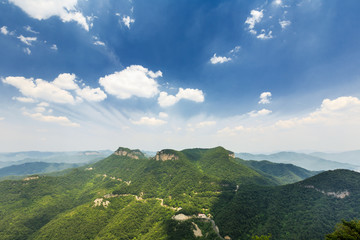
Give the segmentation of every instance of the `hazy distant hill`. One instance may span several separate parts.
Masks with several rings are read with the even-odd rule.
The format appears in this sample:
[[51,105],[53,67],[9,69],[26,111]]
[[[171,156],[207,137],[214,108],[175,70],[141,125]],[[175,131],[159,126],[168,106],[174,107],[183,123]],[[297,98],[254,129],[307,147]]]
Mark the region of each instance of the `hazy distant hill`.
[[262,160],[266,160],[277,163],[289,163],[313,171],[329,170],[340,169],[348,169],[353,170],[360,169],[360,166],[351,164],[338,162],[329,160],[314,156],[306,154],[293,152],[278,152],[280,153],[270,154],[269,155],[263,154],[236,153],[236,156],[242,159],[247,160],[255,160],[259,161]]
[[112,154],[112,151],[108,150],[103,150],[99,151],[65,152],[46,152],[32,151],[22,152],[4,153],[0,153],[0,168],[13,165],[17,165],[25,163],[34,162],[62,163],[88,163],[93,161],[100,160]]
[[237,158],[238,161],[256,170],[261,172],[266,175],[267,174],[277,179],[280,184],[288,184],[300,181],[320,173],[321,172],[315,171],[310,171],[292,164],[276,163],[264,160],[265,161],[244,160]]
[[26,163],[18,165],[12,165],[7,167],[1,168],[0,169],[0,179],[1,177],[10,176],[19,176],[37,174],[54,172],[55,171],[60,171],[65,169],[78,167],[82,165],[82,164],[57,163],[35,162],[29,162],[31,163]]
[[310,155],[326,159],[336,161],[338,162],[351,164],[356,165],[360,165],[360,150],[355,150],[357,151],[351,151],[336,153],[326,153],[318,152],[310,153]]

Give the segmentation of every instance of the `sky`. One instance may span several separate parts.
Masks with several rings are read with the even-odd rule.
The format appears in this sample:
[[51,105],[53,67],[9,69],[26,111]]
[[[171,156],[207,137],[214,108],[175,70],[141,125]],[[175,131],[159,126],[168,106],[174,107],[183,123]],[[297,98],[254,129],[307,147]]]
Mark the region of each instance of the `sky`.
[[108,149],[115,150],[118,146],[155,151],[167,148],[180,150],[186,148],[222,146],[236,152],[268,153],[279,151],[314,151],[335,152],[360,149],[360,39],[359,16],[360,1],[292,0],[204,0],[154,1],[136,0],[0,0],[0,152],[30,151],[75,151]]

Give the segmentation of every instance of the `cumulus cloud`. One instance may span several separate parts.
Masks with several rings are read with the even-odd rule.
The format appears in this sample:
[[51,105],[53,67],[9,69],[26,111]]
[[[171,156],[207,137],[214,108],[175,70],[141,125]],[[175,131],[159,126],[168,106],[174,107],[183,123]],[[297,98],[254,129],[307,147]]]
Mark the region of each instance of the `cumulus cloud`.
[[226,57],[216,56],[216,52],[210,60],[211,63],[214,64],[223,63],[233,60],[229,57]]
[[248,113],[250,117],[253,117],[264,116],[269,114],[273,111],[263,108],[265,109],[258,110],[260,111],[255,111],[255,110]]
[[158,87],[158,83],[153,79],[163,75],[160,71],[155,73],[139,65],[132,65],[119,72],[114,73],[100,78],[99,81],[100,85],[104,87],[105,91],[110,94],[115,96],[120,99],[127,99],[133,96],[147,98],[153,97],[159,93]]
[[80,25],[87,31],[89,31],[89,25],[86,19],[80,11],[76,9],[77,0],[64,0],[60,1],[56,0],[9,0],[9,2],[19,7],[31,17],[40,20],[45,20],[53,16],[57,16],[64,22],[76,21]]
[[262,104],[269,104],[271,99],[272,94],[270,93],[272,92],[264,92],[260,94],[260,101],[257,103]]
[[179,100],[176,96],[172,95],[167,94],[169,93],[164,92],[160,92],[160,94],[158,98],[158,102],[161,107],[168,107],[173,105],[177,103]]
[[0,32],[4,35],[8,35],[9,33],[8,28],[7,30],[7,26],[3,26],[0,28]]
[[284,29],[290,25],[291,23],[291,21],[287,20],[280,21],[279,19],[279,23],[282,29]]
[[28,116],[36,120],[44,122],[55,123],[59,124],[63,126],[75,127],[79,127],[80,125],[69,120],[67,117],[63,116],[59,116],[45,115],[42,113],[41,112],[31,113],[25,111],[25,112],[22,113],[26,116]]
[[304,117],[300,118],[294,118],[286,120],[280,120],[275,123],[275,126],[281,128],[292,128],[300,125],[309,124],[313,124],[320,123],[328,125],[337,124],[342,123],[340,124],[355,122],[360,122],[360,101],[358,98],[350,96],[344,96],[334,99],[335,100],[325,99],[323,100],[320,108]]
[[185,99],[196,102],[201,103],[199,102],[204,102],[204,95],[202,91],[202,90],[197,89],[193,89],[187,88],[186,89],[180,88],[179,91],[176,96],[179,99]]
[[171,106],[175,104],[182,99],[186,99],[192,101],[200,103],[200,102],[204,102],[204,95],[202,91],[203,90],[196,89],[192,89],[188,88],[184,89],[180,87],[178,92],[175,96],[173,95],[169,95],[169,94],[165,92],[161,92],[158,98],[158,102],[161,107],[167,107]]
[[75,83],[76,76],[75,74],[63,73],[61,74],[59,74],[57,78],[55,78],[54,82],[53,80],[53,84],[58,87],[65,90],[74,90],[79,88],[76,82]]
[[132,121],[133,124],[138,125],[143,125],[154,126],[158,126],[166,124],[167,122],[161,119],[152,118],[148,117],[142,117],[140,120],[136,121]]
[[39,79],[34,80],[33,78],[28,79],[23,77],[14,77],[10,76],[2,80],[4,84],[5,83],[13,86],[19,89],[19,90],[24,96],[37,99],[42,99],[48,101],[59,103],[70,103],[72,104],[76,102],[72,95],[68,92],[60,88],[53,84],[43,80]]
[[130,18],[130,16],[123,16],[122,21],[126,27],[128,27],[130,30],[130,24],[135,22],[135,19]]
[[76,90],[76,93],[82,98],[88,101],[93,101],[97,102],[102,101],[108,96],[99,88],[91,88],[87,86],[85,88]]
[[[76,78],[75,74],[63,73],[58,76],[54,81],[50,82],[40,79],[33,80],[33,78],[16,77],[10,76],[2,79],[3,83],[11,85],[19,89],[19,90],[26,98],[16,98],[16,100],[24,102],[27,101],[24,99],[38,99],[47,101],[52,102],[64,104],[74,104],[82,101],[82,99],[86,99],[88,101],[101,101],[106,98],[106,94],[99,88],[93,89],[87,86],[81,89],[77,84],[75,80]],[[75,90],[76,95],[75,96],[68,90]]]
[[38,39],[35,37],[25,37],[22,35],[21,35],[17,37],[19,38],[18,39],[25,44],[29,46],[33,45],[32,44],[32,42],[36,41]]
[[253,34],[254,34],[258,33],[254,30],[256,23],[258,23],[262,20],[263,16],[263,10],[260,11],[256,10],[251,10],[250,15],[252,16],[247,17],[245,23],[249,25],[248,27],[250,32]]
[[258,39],[262,39],[266,40],[267,39],[271,39],[273,38],[271,29],[266,35],[265,29],[262,29],[260,34],[258,35],[257,36]]

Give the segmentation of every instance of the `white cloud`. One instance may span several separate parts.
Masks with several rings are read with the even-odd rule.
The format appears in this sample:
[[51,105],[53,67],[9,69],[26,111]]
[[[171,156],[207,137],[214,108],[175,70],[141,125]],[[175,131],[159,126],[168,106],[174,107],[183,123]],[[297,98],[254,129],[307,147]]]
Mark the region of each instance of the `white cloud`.
[[280,21],[279,19],[279,23],[282,29],[284,29],[290,25],[291,23],[291,21],[287,20]]
[[35,41],[38,39],[35,37],[25,37],[22,35],[18,36],[18,39],[20,39],[20,41],[26,44],[26,45],[31,46],[33,41]]
[[248,113],[250,117],[253,117],[264,116],[269,114],[273,111],[263,108],[265,109],[258,110],[260,111],[255,111],[255,110]]
[[161,107],[168,107],[173,105],[177,103],[179,100],[176,96],[172,95],[167,94],[169,93],[164,92],[160,92],[160,94],[158,98],[158,102]]
[[37,101],[32,98],[24,97],[14,97],[11,99],[16,100],[20,102],[27,103],[34,103]]
[[53,84],[38,78],[34,82],[34,78],[27,79],[23,77],[13,77],[11,76],[1,80],[5,83],[13,86],[19,89],[19,90],[24,96],[37,99],[42,99],[46,101],[54,102],[59,103],[70,103],[74,105],[75,101],[72,95],[68,92],[60,88]]
[[260,94],[260,101],[257,103],[262,104],[269,104],[271,99],[272,94],[270,93],[272,92],[264,92]]
[[1,121],[5,119],[4,117],[0,117],[0,121]]
[[[82,102],[84,99],[88,101],[96,101],[96,102],[104,100],[107,96],[100,88],[91,88],[83,83],[83,88],[80,88],[76,82],[76,75],[68,73],[63,73],[58,75],[58,77],[54,79],[54,81],[50,82],[40,79],[33,80],[33,78],[27,79],[23,77],[14,77],[10,76],[2,79],[3,83],[11,85],[19,89],[19,90],[25,97],[24,99],[23,97],[13,98],[22,102],[32,102],[36,99],[52,102],[66,104],[73,104]],[[69,90],[74,91],[70,92]]]
[[298,118],[294,118],[286,120],[280,120],[275,123],[275,126],[281,128],[293,128],[301,125],[310,124],[336,125],[341,124],[352,124],[360,121],[360,101],[358,98],[350,96],[343,96],[345,97],[340,97],[333,100],[328,99],[324,99],[319,109],[318,109],[304,117]]
[[93,101],[97,102],[102,101],[108,96],[99,88],[97,88],[93,89],[87,86],[85,88],[76,90],[76,93],[81,97],[88,101]]
[[3,26],[0,28],[0,32],[4,35],[8,35],[9,33],[8,29],[7,31],[7,26]]
[[233,60],[229,57],[226,57],[216,56],[216,52],[210,60],[211,63],[214,64],[223,63]]
[[252,34],[256,34],[257,33],[254,29],[257,22],[258,23],[262,20],[263,16],[263,10],[259,11],[255,10],[251,10],[250,14],[251,16],[246,19],[245,23],[249,25],[249,30]]
[[71,121],[66,117],[64,116],[60,116],[44,115],[40,112],[34,113],[29,113],[25,111],[25,112],[22,113],[26,116],[28,116],[36,120],[44,122],[56,123],[62,125],[62,126],[79,127],[80,125]]
[[197,89],[193,89],[187,88],[186,89],[180,88],[179,91],[176,96],[179,99],[185,99],[196,102],[204,102],[204,95],[202,91],[202,90]]
[[61,73],[63,74],[59,74],[57,78],[55,78],[54,82],[53,80],[53,84],[58,87],[65,90],[75,90],[79,88],[76,82],[75,83],[76,76],[75,74],[65,73]]
[[169,95],[169,94],[165,92],[161,92],[158,98],[158,102],[161,107],[167,107],[171,106],[175,104],[182,99],[186,99],[192,101],[200,103],[200,102],[204,102],[204,95],[202,91],[203,90],[196,89],[192,89],[188,88],[184,89],[180,87],[178,92],[175,96],[173,95]]
[[266,35],[266,33],[264,29],[262,29],[261,32],[262,33],[257,36],[258,39],[262,39],[266,40],[267,39],[271,39],[273,38],[271,29]]
[[54,0],[9,0],[9,2],[14,4],[19,7],[31,17],[40,20],[45,20],[53,16],[57,16],[64,22],[76,21],[80,25],[87,31],[89,31],[89,26],[86,20],[82,13],[76,9],[77,0],[60,0],[62,1]]
[[114,73],[100,78],[99,81],[100,85],[103,86],[106,92],[115,96],[120,99],[127,99],[133,96],[140,97],[149,98],[153,97],[159,93],[158,84],[152,77],[157,77],[162,75],[159,71],[155,73],[139,65],[132,65],[119,72]]
[[29,55],[31,54],[31,50],[29,48],[25,48],[23,49],[24,53],[27,53],[25,54]]
[[54,44],[49,48],[55,51],[59,50],[58,49],[56,44]]
[[23,28],[27,31],[35,34],[39,34],[39,32],[34,31],[30,26],[26,26]]
[[163,118],[168,118],[168,114],[164,112],[160,112],[159,115],[159,117],[165,119]]
[[159,119],[146,117],[142,117],[140,120],[136,121],[132,121],[133,124],[138,125],[142,125],[155,126],[159,126],[167,123],[166,121]]
[[93,43],[94,45],[105,46],[105,43],[99,40],[98,40]]
[[126,27],[127,26],[130,30],[130,24],[135,22],[135,19],[130,18],[130,16],[123,16],[122,21]]

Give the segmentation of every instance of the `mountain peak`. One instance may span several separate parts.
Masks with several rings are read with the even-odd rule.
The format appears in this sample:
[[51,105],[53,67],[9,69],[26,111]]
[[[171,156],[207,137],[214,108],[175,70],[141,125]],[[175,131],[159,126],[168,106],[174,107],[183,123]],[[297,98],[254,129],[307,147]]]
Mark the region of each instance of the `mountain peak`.
[[133,150],[132,150],[128,148],[120,147],[113,153],[116,155],[121,156],[125,156],[130,158],[135,159],[145,158],[145,156],[141,151],[137,149]]
[[164,161],[173,160],[177,160],[179,159],[179,155],[177,151],[169,149],[166,149],[159,151],[156,153],[155,160],[158,161]]

